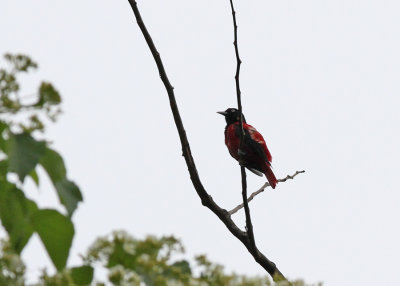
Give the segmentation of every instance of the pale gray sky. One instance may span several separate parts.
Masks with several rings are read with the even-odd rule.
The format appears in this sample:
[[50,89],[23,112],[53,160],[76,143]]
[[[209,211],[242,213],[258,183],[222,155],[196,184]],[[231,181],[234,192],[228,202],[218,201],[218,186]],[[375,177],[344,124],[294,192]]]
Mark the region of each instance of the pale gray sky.
[[[241,79],[243,108],[247,121],[263,133],[272,154],[275,173],[280,178],[304,168],[307,173],[257,197],[251,204],[256,239],[260,249],[290,278],[303,278],[309,282],[324,281],[326,286],[368,285],[400,285],[398,273],[400,197],[398,189],[400,76],[399,2],[394,0],[278,1],[253,0],[237,3],[240,53],[243,61]],[[202,206],[189,180],[167,98],[151,55],[136,24],[128,1],[21,1],[1,0],[0,19],[0,53],[17,52],[29,54],[39,63],[41,70],[23,79],[25,93],[32,93],[41,79],[52,81],[64,97],[64,113],[59,122],[49,128],[48,135],[65,158],[70,178],[79,183],[85,199],[74,216],[76,232],[69,265],[79,263],[79,256],[96,237],[117,229],[124,229],[136,236],[174,234],[182,239],[190,255],[204,253],[230,270],[245,274],[264,274],[263,270],[211,212]],[[230,209],[240,202],[240,169],[225,149],[223,134],[225,121],[215,112],[236,105],[234,80],[235,64],[232,25],[229,1],[138,0],[138,4],[146,24],[160,52],[173,85],[200,175],[206,188],[220,205]],[[50,263],[38,239],[34,237],[22,254],[28,263],[30,277],[37,276],[40,268]],[[31,186],[29,196],[40,201],[40,206],[54,206],[58,200],[46,181],[38,192]],[[265,180],[248,173],[249,190],[256,190]],[[244,227],[244,214],[240,212],[235,215],[239,225]]]

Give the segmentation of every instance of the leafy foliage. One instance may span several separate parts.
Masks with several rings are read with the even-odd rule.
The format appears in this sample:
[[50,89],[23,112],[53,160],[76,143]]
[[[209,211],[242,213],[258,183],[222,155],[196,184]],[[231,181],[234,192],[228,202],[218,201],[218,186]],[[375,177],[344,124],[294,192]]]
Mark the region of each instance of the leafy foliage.
[[135,283],[142,281],[147,285],[169,285],[168,282],[179,281],[189,283],[191,276],[191,271],[188,262],[184,260],[178,261],[172,261],[172,254],[183,253],[184,249],[180,242],[172,236],[168,237],[157,238],[150,236],[143,240],[138,240],[130,236],[124,232],[114,232],[112,235],[99,238],[90,248],[88,254],[85,259],[86,262],[91,263],[98,262],[109,270],[108,280],[114,285],[119,285],[127,283]]
[[[51,276],[44,270],[36,286],[65,286],[88,285],[102,286],[106,285],[141,286],[227,286],[289,286],[288,282],[273,282],[267,277],[250,277],[233,273],[228,274],[221,265],[209,261],[205,255],[200,255],[189,261],[183,258],[184,248],[180,241],[172,236],[165,236],[161,237],[149,236],[143,239],[137,239],[122,231],[118,231],[97,239],[89,248],[83,259],[83,265],[64,269]],[[21,282],[23,284],[3,284],[7,285],[23,285],[25,267],[17,255],[12,252],[11,248],[6,248],[0,257],[0,264],[7,261],[6,271],[0,272],[0,283],[12,278]],[[94,278],[95,272],[107,273],[107,281],[102,281]],[[302,280],[291,282],[293,286],[307,286]],[[10,264],[10,256],[15,260],[14,265]],[[316,285],[322,286],[322,283]]]
[[4,240],[0,240],[0,285],[4,285],[21,286],[25,285],[25,272],[26,268],[19,255],[16,253],[8,242]]
[[[229,274],[226,273],[223,266],[210,262],[205,255],[199,255],[194,258],[194,266],[187,260],[181,258],[184,253],[184,248],[180,241],[172,236],[167,236],[159,238],[153,236],[149,236],[142,240],[138,240],[124,232],[120,231],[103,237],[98,238],[90,248],[84,260],[86,264],[94,265],[100,263],[108,273],[108,282],[97,282],[101,285],[125,285],[170,286],[174,285],[191,286],[270,286],[281,286],[290,285],[286,282],[274,283],[267,276],[263,277],[249,277],[233,273]],[[305,286],[304,281],[298,281],[292,282],[294,286]]]
[[[57,270],[61,271],[65,267],[74,234],[74,228],[70,218],[83,198],[78,186],[67,178],[67,173],[62,156],[49,147],[49,143],[43,140],[37,140],[38,133],[44,133],[46,120],[55,121],[60,111],[61,96],[51,83],[43,82],[39,85],[38,93],[25,97],[19,96],[20,86],[18,79],[19,73],[26,73],[37,68],[37,64],[27,56],[6,54],[4,58],[9,65],[8,69],[0,67],[0,219],[9,237],[8,247],[18,255],[23,250],[33,233],[38,234]],[[66,215],[54,210],[40,210],[35,202],[25,197],[24,186],[25,178],[30,177],[38,187],[40,179],[36,170],[41,166],[47,172],[61,203],[65,207]]]
[[38,89],[38,93],[22,97],[19,95],[20,87],[17,78],[20,73],[26,73],[37,68],[39,66],[26,55],[18,55],[6,54],[4,57],[6,61],[9,65],[9,69],[4,68],[0,68],[0,114],[15,114],[23,112],[27,114],[27,123],[16,123],[11,120],[7,123],[13,126],[17,125],[23,130],[30,133],[36,130],[44,131],[44,125],[41,118],[43,114],[49,119],[55,121],[61,110],[59,106],[62,100],[60,95],[50,82],[42,82]]
[[70,286],[91,285],[93,278],[94,269],[91,266],[87,265],[77,267],[69,268],[59,272],[54,275],[50,275],[44,270],[39,282],[34,286]]

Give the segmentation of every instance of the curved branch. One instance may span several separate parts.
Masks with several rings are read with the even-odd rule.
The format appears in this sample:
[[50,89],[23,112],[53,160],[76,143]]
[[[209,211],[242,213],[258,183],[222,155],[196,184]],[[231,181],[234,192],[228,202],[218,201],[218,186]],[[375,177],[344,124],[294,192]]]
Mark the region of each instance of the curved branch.
[[[249,202],[253,200],[255,196],[259,194],[265,190],[266,188],[270,186],[269,182],[266,182],[261,188],[254,192],[248,197],[247,202]],[[279,182],[284,182],[288,180],[289,179],[294,179],[298,174],[305,173],[305,170],[301,170],[303,171],[296,171],[295,174],[291,175],[292,176],[288,175],[285,178],[276,180]],[[235,213],[245,206],[242,204],[240,204],[233,209],[229,211],[230,216],[231,215]]]
[[175,98],[173,87],[170,83],[166,73],[159,53],[156,48],[152,39],[142,19],[135,0],[128,0],[137,21],[137,23],[147,43],[155,61],[162,81],[166,89],[169,99],[171,109],[178,132],[182,147],[182,152],[186,162],[192,183],[201,200],[202,204],[215,213],[233,235],[240,240],[252,255],[257,262],[272,276],[275,281],[286,280],[275,264],[263,255],[257,248],[253,248],[247,234],[238,228],[231,218],[228,212],[217,205],[212,198],[206,191],[200,180],[193,157],[192,156],[190,147]]

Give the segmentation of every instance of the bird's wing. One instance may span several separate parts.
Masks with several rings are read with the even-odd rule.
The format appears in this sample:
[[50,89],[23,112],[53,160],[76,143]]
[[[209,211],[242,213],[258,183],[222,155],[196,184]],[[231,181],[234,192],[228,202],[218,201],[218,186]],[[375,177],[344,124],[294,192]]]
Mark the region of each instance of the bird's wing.
[[[272,161],[272,157],[267,147],[264,139],[262,135],[252,126],[248,124],[244,123],[243,122],[244,132],[245,130],[244,139],[244,144],[250,148],[257,154],[261,156],[263,158],[269,163]],[[235,124],[235,131],[238,137],[240,137],[240,128],[239,124]]]

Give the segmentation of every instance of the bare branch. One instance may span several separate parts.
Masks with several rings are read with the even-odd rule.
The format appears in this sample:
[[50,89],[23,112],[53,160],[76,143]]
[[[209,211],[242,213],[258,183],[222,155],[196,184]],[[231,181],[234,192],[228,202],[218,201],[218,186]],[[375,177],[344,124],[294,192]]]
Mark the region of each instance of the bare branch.
[[178,132],[182,147],[182,152],[186,162],[192,183],[203,205],[210,209],[214,213],[215,213],[233,235],[242,242],[255,259],[273,278],[276,281],[286,280],[275,264],[263,255],[257,248],[253,247],[247,234],[238,228],[231,218],[231,217],[227,210],[221,208],[214,202],[212,198],[207,192],[202,184],[197,171],[194,160],[192,156],[190,147],[182,121],[180,115],[177,104],[175,99],[174,90],[170,83],[164,68],[161,58],[147,29],[142,19],[135,0],[128,0],[137,21],[137,23],[147,43],[155,61],[162,81],[168,94],[171,109]]
[[[266,188],[270,186],[269,182],[266,182],[261,188],[254,192],[248,197],[247,202],[249,202],[253,200],[255,196],[259,194],[265,190]],[[285,178],[276,180],[279,182],[284,182],[288,180],[289,179],[294,179],[298,174],[305,173],[305,170],[301,170],[303,171],[296,171],[295,174],[291,175],[292,176],[288,175]],[[232,215],[245,206],[242,204],[240,204],[233,209],[229,211],[229,214]]]
[[[237,65],[236,66],[235,82],[236,86],[237,101],[240,117],[239,121],[240,125],[240,140],[239,151],[243,145],[244,132],[243,125],[243,119],[241,99],[240,80],[240,67],[242,62],[239,55],[238,40],[237,29],[236,12],[233,4],[233,0],[230,0],[230,4],[232,13],[234,32],[234,45]],[[254,236],[254,232],[251,220],[250,210],[247,201],[247,186],[245,166],[241,166],[242,193],[244,209],[245,209],[246,225],[246,232],[249,239],[252,252],[256,252],[256,245]]]

